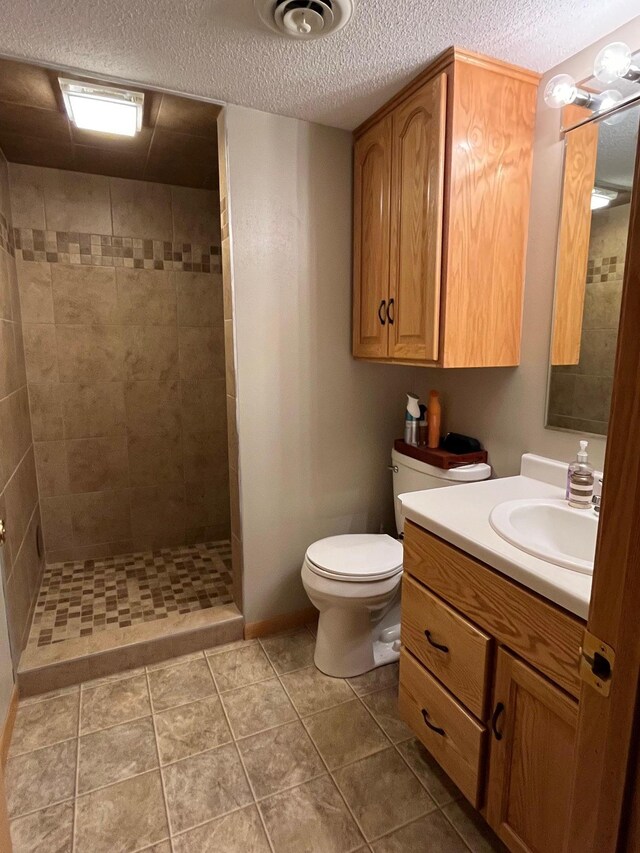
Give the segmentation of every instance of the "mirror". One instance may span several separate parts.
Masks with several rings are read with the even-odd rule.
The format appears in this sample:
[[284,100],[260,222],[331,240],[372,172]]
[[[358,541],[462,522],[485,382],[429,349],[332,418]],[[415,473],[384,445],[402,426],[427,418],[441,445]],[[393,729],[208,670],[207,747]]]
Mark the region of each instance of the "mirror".
[[547,427],[603,435],[607,433],[629,220],[640,115],[640,105],[633,105],[611,116],[577,126],[565,134],[565,159],[555,287],[554,314],[547,405]]

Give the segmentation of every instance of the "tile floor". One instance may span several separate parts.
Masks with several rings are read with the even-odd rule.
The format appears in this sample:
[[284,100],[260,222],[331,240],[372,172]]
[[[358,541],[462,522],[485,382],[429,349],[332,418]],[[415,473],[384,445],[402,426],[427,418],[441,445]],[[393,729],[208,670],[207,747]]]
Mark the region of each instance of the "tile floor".
[[51,564],[45,570],[36,606],[28,643],[32,646],[40,647],[94,634],[99,631],[133,625],[230,603],[232,599],[231,550],[230,541],[220,541],[149,552],[123,555],[104,559]]
[[253,853],[419,853],[487,853],[501,847],[396,714],[397,665],[391,665],[350,680],[327,678],[312,666],[314,635],[307,628],[259,641],[242,641],[20,702],[7,768],[8,799],[15,853]]

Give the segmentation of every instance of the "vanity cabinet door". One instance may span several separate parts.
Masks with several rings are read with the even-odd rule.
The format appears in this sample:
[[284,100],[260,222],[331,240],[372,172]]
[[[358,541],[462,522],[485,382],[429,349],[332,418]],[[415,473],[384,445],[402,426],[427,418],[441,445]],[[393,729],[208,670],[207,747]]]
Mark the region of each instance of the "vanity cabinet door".
[[562,853],[567,827],[572,775],[574,745],[577,725],[578,703],[528,666],[501,648],[498,652],[492,725],[487,811],[488,822],[513,853]]
[[393,148],[390,281],[389,302],[389,356],[426,362],[438,360],[439,335],[445,147],[446,102],[446,74],[442,73],[422,87],[393,111]]
[[361,357],[386,358],[388,351],[389,248],[392,137],[392,118],[387,116],[356,141],[354,152],[354,281],[353,304],[353,355]]

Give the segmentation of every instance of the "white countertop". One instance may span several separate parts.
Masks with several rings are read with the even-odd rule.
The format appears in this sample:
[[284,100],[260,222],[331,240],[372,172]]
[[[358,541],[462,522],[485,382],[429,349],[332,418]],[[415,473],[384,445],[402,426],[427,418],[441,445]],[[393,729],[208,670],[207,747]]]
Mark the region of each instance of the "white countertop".
[[[582,618],[587,618],[592,586],[592,576],[556,566],[524,552],[502,539],[492,528],[489,521],[490,510],[497,504],[507,501],[530,498],[564,499],[564,489],[552,483],[522,475],[410,493],[400,496],[403,516],[516,581]],[[523,456],[523,469],[527,468]],[[540,457],[528,457],[539,461]]]

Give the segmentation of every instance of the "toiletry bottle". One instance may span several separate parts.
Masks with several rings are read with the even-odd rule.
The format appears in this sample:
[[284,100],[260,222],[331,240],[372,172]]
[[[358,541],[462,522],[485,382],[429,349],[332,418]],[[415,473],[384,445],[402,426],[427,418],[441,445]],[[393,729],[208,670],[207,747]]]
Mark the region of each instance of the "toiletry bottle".
[[429,400],[427,410],[428,432],[428,441],[427,446],[430,448],[438,448],[440,443],[441,427],[441,405],[439,397],[439,392],[432,390],[429,395]]
[[419,398],[413,394],[407,394],[408,401],[405,416],[405,428],[404,439],[405,443],[416,446],[418,443],[418,424],[420,416]]
[[427,406],[420,404],[420,419],[418,425],[418,446],[426,447],[428,442],[428,433],[427,410]]
[[587,450],[588,442],[583,440],[579,442],[580,447],[575,461],[569,465],[568,471],[567,494],[569,505],[575,508],[584,509],[590,508],[594,487],[594,468],[589,464]]

